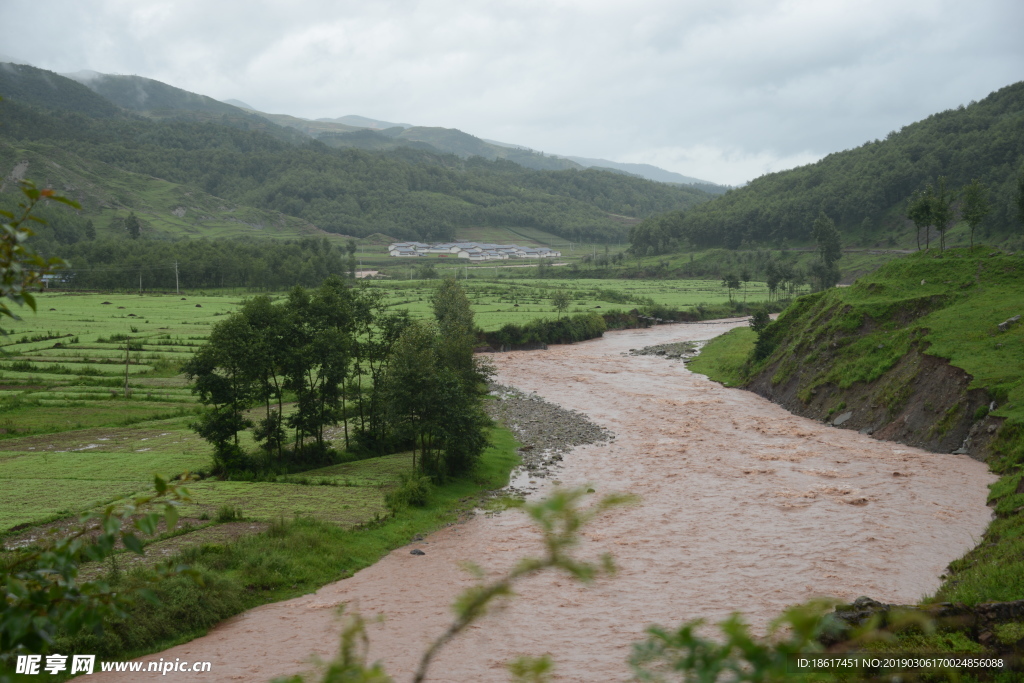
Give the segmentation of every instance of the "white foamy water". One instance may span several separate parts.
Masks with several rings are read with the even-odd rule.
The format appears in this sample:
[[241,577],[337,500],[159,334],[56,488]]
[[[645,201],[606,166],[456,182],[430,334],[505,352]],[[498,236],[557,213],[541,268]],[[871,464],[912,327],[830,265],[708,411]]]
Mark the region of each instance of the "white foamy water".
[[[508,681],[505,663],[519,655],[551,654],[559,681],[614,681],[627,679],[630,646],[651,622],[670,626],[699,616],[715,620],[739,610],[759,629],[786,606],[821,595],[851,600],[863,594],[885,602],[910,603],[935,590],[945,566],[973,546],[991,517],[984,500],[993,477],[984,465],[965,456],[934,454],[797,417],[752,393],[722,387],[674,362],[652,356],[622,356],[627,349],[674,341],[707,339],[734,325],[676,325],[607,334],[604,339],[539,351],[494,355],[499,380],[581,412],[618,435],[614,442],[579,447],[567,455],[559,478],[566,487],[590,483],[599,493],[628,492],[641,496],[641,504],[612,511],[588,528],[579,554],[594,557],[607,550],[615,556],[620,574],[585,587],[554,573],[521,583],[518,597],[447,647],[435,663],[430,681]],[[188,674],[189,681],[261,681],[307,669],[311,653],[329,659],[337,650],[336,606],[347,603],[367,616],[383,615],[384,621],[370,625],[371,657],[382,659],[397,682],[409,679],[425,646],[449,624],[451,600],[471,582],[459,564],[470,559],[493,571],[508,569],[521,556],[539,553],[537,537],[522,513],[514,510],[442,530],[418,545],[427,555],[413,557],[405,546],[354,576],[297,599],[256,608],[216,627],[205,637],[142,659],[212,661],[209,678]]]

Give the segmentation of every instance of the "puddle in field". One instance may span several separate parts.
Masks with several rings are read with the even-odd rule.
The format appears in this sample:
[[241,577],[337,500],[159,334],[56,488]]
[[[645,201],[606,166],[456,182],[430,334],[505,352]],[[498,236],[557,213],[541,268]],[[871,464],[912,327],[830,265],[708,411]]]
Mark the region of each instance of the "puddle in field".
[[[579,553],[592,558],[607,550],[615,556],[620,574],[586,588],[555,574],[521,583],[513,602],[466,633],[440,653],[430,681],[508,681],[504,663],[522,654],[551,654],[559,681],[624,680],[630,646],[651,622],[671,625],[700,616],[718,620],[738,609],[760,629],[786,606],[818,595],[852,599],[864,594],[885,602],[911,602],[936,589],[945,566],[972,546],[991,517],[985,502],[990,475],[985,465],[964,456],[930,454],[800,418],[750,393],[722,387],[661,357],[627,355],[629,349],[670,342],[706,339],[731,326],[677,325],[607,334],[605,339],[543,351],[494,355],[499,381],[584,413],[617,436],[614,440],[580,447],[566,455],[556,478],[568,486],[591,484],[598,494],[624,490],[642,496],[640,505],[612,512],[589,527]],[[371,659],[383,659],[397,681],[408,680],[425,645],[448,625],[452,598],[471,582],[459,564],[470,559],[490,569],[506,569],[522,556],[538,552],[537,538],[521,511],[511,510],[492,517],[479,516],[398,550],[357,575],[300,598],[254,609],[213,629],[207,636],[159,654],[166,659],[214,662],[210,680],[265,680],[306,669],[311,652],[330,658],[338,648],[334,608],[347,602],[367,616],[384,614],[384,621],[370,625]],[[543,491],[549,480],[524,482]]]

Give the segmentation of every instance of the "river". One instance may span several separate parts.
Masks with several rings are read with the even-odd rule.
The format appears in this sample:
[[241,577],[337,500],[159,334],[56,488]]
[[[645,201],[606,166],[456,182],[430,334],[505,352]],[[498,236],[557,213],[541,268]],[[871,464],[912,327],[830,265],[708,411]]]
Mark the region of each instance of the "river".
[[[517,597],[445,648],[432,669],[431,681],[508,681],[505,663],[521,654],[553,656],[559,681],[615,681],[629,678],[625,658],[651,622],[671,626],[700,616],[717,621],[738,610],[759,630],[788,605],[821,595],[851,600],[863,594],[884,602],[911,603],[936,590],[946,565],[976,544],[992,515],[985,503],[988,484],[995,480],[985,465],[966,456],[935,454],[800,418],[750,392],[725,388],[675,362],[654,356],[628,356],[628,349],[676,341],[707,339],[743,322],[713,325],[675,325],[609,333],[602,339],[540,351],[494,354],[498,380],[584,414],[616,434],[615,440],[578,447],[566,456],[558,478],[565,486],[591,485],[598,493],[629,492],[641,496],[640,504],[611,511],[588,528],[579,554],[594,557],[608,550],[615,558],[620,572],[586,587],[553,573],[520,584]],[[511,510],[444,529],[416,545],[427,554],[412,556],[409,547],[398,549],[373,566],[310,595],[253,609],[214,628],[207,636],[144,659],[212,661],[211,676],[187,675],[189,681],[261,681],[307,669],[311,652],[328,659],[337,651],[336,606],[346,603],[366,616],[384,616],[369,626],[372,659],[383,659],[396,682],[408,680],[425,646],[447,626],[453,596],[472,583],[460,563],[470,560],[492,570],[507,569],[517,558],[538,552],[537,536],[521,511]]]

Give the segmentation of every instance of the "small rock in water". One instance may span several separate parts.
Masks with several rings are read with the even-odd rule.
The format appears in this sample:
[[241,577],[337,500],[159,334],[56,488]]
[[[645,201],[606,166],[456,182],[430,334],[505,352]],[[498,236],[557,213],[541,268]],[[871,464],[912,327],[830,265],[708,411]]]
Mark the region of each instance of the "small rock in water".
[[410,554],[413,555],[422,556],[426,554],[425,552],[419,549],[414,549],[410,551]]

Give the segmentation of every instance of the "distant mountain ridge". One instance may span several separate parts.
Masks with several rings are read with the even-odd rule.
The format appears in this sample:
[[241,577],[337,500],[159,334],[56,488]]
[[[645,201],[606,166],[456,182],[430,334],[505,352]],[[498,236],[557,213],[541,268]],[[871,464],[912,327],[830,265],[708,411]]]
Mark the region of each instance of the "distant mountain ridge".
[[[60,255],[60,247],[88,238],[90,220],[98,235],[123,235],[123,219],[133,211],[142,221],[146,239],[231,236],[366,235],[383,232],[400,239],[451,241],[459,230],[484,227],[540,230],[574,242],[617,243],[639,219],[666,211],[682,210],[710,200],[711,195],[698,189],[653,182],[618,172],[583,168],[569,160],[523,150],[498,147],[457,130],[423,127],[376,130],[258,113],[141,77],[78,73],[78,80],[26,65],[0,64],[0,174],[14,167],[43,185],[58,188],[82,203],[82,211],[52,211],[40,239],[54,241],[48,252]],[[0,205],[17,201],[9,187],[0,191]],[[530,169],[526,164],[546,164],[565,171]],[[318,126],[311,136],[292,126]]]
[[[563,170],[595,167],[630,174],[653,181],[694,186],[714,194],[724,193],[728,187],[673,172],[648,164],[624,163],[607,160],[564,155],[544,155],[525,146],[482,139],[455,129],[390,122],[357,115],[311,120],[284,114],[272,114],[261,111],[238,99],[218,100],[144,77],[107,74],[84,69],[77,72],[60,74],[87,87],[119,107],[153,118],[180,118],[186,112],[199,119],[221,116],[243,122],[247,116],[258,116],[279,126],[322,141],[331,146],[381,151],[402,146],[424,149],[424,145],[441,153],[450,153],[460,157],[479,156],[492,161],[502,159],[536,170]],[[384,134],[386,139],[365,135],[345,136],[364,131]],[[0,54],[0,64],[6,60]]]
[[412,128],[414,124],[388,122],[365,117],[357,115],[347,115],[336,118],[320,118],[316,121],[340,123],[350,126],[380,130],[397,127],[404,128]]
[[604,159],[598,159],[573,156],[564,156],[584,167],[593,167],[608,168],[629,173],[660,182],[694,185],[705,185],[718,188],[723,192],[731,188],[708,181],[669,171],[649,164],[617,162]]

